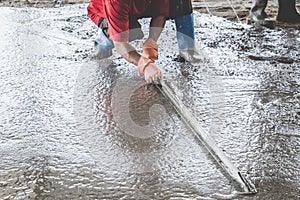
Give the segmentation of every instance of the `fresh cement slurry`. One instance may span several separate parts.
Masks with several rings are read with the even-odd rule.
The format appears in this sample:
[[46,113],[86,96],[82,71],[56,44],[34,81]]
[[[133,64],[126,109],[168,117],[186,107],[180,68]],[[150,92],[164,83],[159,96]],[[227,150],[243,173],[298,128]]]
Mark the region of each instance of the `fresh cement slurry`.
[[[239,170],[256,185],[258,193],[252,197],[237,196],[240,187],[233,182],[211,157],[207,151],[191,133],[167,100],[152,87],[143,84],[143,79],[137,75],[135,69],[114,52],[112,59],[97,61],[90,58],[93,48],[91,40],[98,32],[86,16],[85,5],[53,9],[1,8],[0,43],[1,52],[0,117],[0,146],[1,150],[0,175],[0,199],[26,199],[30,198],[69,199],[85,198],[90,199],[216,199],[224,198],[251,199],[299,199],[299,192],[299,87],[299,29],[263,29],[247,28],[223,19],[195,13],[196,32],[199,51],[203,50],[204,60],[196,65],[179,62],[173,22],[169,21],[159,41],[160,57],[157,63],[165,72],[165,78],[176,95],[195,117],[200,126],[204,128]],[[142,137],[126,127],[118,125],[118,111],[130,116],[135,127],[146,127],[150,137]],[[140,20],[146,30],[148,20]],[[142,41],[135,41],[134,45],[141,46]]]

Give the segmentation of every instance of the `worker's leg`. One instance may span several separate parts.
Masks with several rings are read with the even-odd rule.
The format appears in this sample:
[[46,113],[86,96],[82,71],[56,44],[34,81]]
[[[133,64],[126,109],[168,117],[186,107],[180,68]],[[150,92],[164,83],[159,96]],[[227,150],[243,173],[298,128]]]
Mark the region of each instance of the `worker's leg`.
[[112,49],[114,46],[112,42],[108,37],[108,25],[106,19],[102,18],[99,21],[98,25],[99,29],[99,37],[93,40],[94,42],[95,56],[97,59],[101,59],[109,57],[112,55]]
[[300,15],[297,10],[296,8],[296,4],[295,0],[278,0],[279,6],[277,17],[277,21],[283,22],[294,23],[300,23]]
[[191,62],[196,62],[196,61],[201,59],[201,57],[198,53],[195,48],[195,41],[194,24],[194,20],[193,13],[187,15],[181,16],[175,18],[176,30],[177,30],[176,35],[179,49],[179,53],[181,57],[183,57],[186,61]]
[[252,6],[251,10],[250,11],[250,16],[252,20],[256,22],[261,20],[265,20],[263,19],[268,18],[268,16],[265,11],[265,9],[267,5],[268,0],[252,0],[253,5]]
[[177,33],[176,33],[179,50],[184,50],[191,49],[195,48],[195,44],[194,25],[194,21],[193,14],[188,14],[190,15],[186,15],[175,18],[175,21]]

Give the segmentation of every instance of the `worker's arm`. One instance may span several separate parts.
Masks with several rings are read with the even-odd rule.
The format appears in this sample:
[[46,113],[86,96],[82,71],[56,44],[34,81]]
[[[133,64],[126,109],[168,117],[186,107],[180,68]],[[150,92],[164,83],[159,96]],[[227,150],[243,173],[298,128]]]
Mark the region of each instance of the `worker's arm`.
[[117,51],[129,62],[137,66],[139,74],[144,75],[147,83],[150,83],[160,78],[161,80],[162,76],[162,71],[154,64],[153,60],[150,59],[140,55],[133,46],[126,42],[118,42],[114,41],[114,45],[115,45]]
[[149,38],[143,43],[143,54],[144,56],[153,60],[159,59],[158,58],[158,48],[157,41],[162,31],[165,24],[166,18],[167,17],[161,16],[156,16],[158,17],[154,17],[151,19],[150,28]]

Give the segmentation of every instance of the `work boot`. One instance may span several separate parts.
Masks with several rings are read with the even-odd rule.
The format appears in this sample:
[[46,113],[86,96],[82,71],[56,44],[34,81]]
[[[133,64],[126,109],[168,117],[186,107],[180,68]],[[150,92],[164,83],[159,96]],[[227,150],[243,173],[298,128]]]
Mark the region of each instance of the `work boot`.
[[272,19],[271,20],[267,14],[266,15],[265,9],[267,5],[268,0],[252,0],[253,3],[252,8],[251,7],[249,18],[250,16],[250,21],[254,22],[257,25],[266,26],[264,27],[273,28],[274,26],[274,22]]
[[253,4],[251,9],[250,12],[250,18],[255,22],[259,22],[257,21],[263,20],[267,18],[268,18],[268,16],[265,11],[265,9],[267,5],[268,0],[252,0]]
[[114,46],[113,43],[108,37],[106,33],[106,29],[104,29],[100,28],[100,31],[99,38],[94,39],[94,44],[95,56],[97,59],[101,59],[110,57],[112,54],[112,50]]
[[179,49],[179,53],[182,58],[186,61],[191,62],[195,62],[200,60],[200,56],[198,52],[196,51],[195,46],[194,24],[194,20],[192,12],[191,14],[186,15],[175,18],[176,30],[177,30],[176,35]]
[[194,47],[193,49],[179,50],[179,54],[181,58],[182,57],[185,61],[192,63],[196,63],[202,60],[204,60],[204,57],[201,55],[200,54]]
[[292,23],[300,23],[300,15],[297,10],[296,8],[296,4],[295,0],[278,0],[279,4],[278,14],[277,17],[277,21],[281,22]]

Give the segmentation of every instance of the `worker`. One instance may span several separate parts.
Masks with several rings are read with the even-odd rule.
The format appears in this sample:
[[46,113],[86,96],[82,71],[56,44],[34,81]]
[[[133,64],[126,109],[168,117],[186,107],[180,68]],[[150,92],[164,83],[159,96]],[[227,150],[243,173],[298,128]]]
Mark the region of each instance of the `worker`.
[[[300,23],[300,15],[298,12],[296,8],[296,4],[295,0],[278,0],[278,11],[276,20],[279,22],[292,23]],[[265,21],[270,19],[265,11],[266,5],[267,7],[268,0],[252,0],[253,5],[250,11],[250,17],[254,22],[258,22],[264,24]]]
[[[147,84],[162,78],[162,71],[154,62],[158,57],[158,47],[157,42],[165,23],[167,17],[169,13],[169,0],[91,0],[87,8],[89,17],[100,29],[100,37],[95,40],[101,52],[105,52],[100,56],[105,57],[110,56],[110,52],[113,47],[129,62],[137,66],[138,73],[144,76]],[[128,43],[132,40],[144,38],[141,29],[140,31],[141,26],[137,20],[144,17],[151,17],[149,36],[143,44],[143,55],[139,54],[133,46]]]

